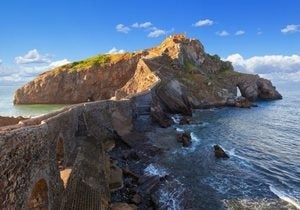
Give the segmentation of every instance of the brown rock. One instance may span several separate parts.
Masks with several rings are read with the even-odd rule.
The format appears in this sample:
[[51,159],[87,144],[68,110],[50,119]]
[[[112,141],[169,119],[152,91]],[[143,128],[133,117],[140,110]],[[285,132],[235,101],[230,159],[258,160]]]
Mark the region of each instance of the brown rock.
[[170,117],[164,112],[162,108],[158,98],[154,96],[152,100],[152,102],[150,111],[150,115],[153,122],[158,123],[161,127],[165,128],[171,126],[173,122],[172,121]]
[[214,145],[214,151],[215,157],[220,158],[229,158],[229,157],[222,148],[218,145]]
[[246,98],[242,97],[237,97],[235,101],[235,106],[241,108],[250,108],[252,107],[252,103]]
[[183,125],[190,124],[191,122],[191,121],[188,117],[184,116],[180,119],[180,123],[178,124]]
[[109,187],[111,191],[115,191],[120,189],[123,188],[123,176],[122,169],[121,169],[118,167],[114,165],[113,164],[110,168],[110,174]]
[[27,119],[29,118],[25,118],[21,116],[15,117],[4,117],[0,116],[0,127],[5,126],[17,124],[21,121]]
[[135,204],[137,204],[141,203],[141,198],[139,194],[136,194],[132,197],[131,201]]
[[191,143],[191,138],[190,133],[180,133],[182,134],[178,134],[178,142],[181,142],[183,147],[188,147],[190,146],[192,142]]

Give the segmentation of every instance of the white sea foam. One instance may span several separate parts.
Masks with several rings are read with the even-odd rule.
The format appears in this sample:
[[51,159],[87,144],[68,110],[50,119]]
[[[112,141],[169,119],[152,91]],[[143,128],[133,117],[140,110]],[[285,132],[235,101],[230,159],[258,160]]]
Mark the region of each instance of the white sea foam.
[[160,190],[160,196],[159,201],[164,208],[165,206],[168,210],[170,209],[175,210],[179,210],[181,209],[179,203],[179,199],[178,201],[176,194],[176,190],[175,192],[171,192],[163,190]]
[[165,176],[169,174],[167,170],[164,168],[158,165],[152,163],[148,165],[144,170],[144,174],[148,176],[157,176],[161,177]]
[[175,124],[179,124],[180,122],[180,116],[179,115],[175,115],[171,117],[171,118]]
[[159,192],[160,196],[159,200],[160,204],[160,209],[175,210],[179,210],[183,209],[181,206],[181,201],[184,196],[185,189],[183,185],[179,181],[175,179],[175,180],[166,183]]
[[193,142],[195,144],[196,142],[196,144],[200,142],[201,141],[199,137],[198,138],[194,132],[191,132],[190,136],[191,135],[192,144]]
[[272,185],[269,185],[269,189],[277,196],[281,199],[291,204],[296,207],[296,208],[300,210],[300,204],[299,200],[298,200],[294,197],[290,195],[289,195],[283,191],[281,191],[277,189]]
[[197,138],[196,134],[193,132],[190,133],[191,137],[191,142],[192,142],[190,146],[189,147],[185,147],[181,148],[180,149],[175,151],[174,153],[186,154],[194,152],[200,143],[201,141],[201,140],[198,136]]
[[182,133],[184,132],[184,129],[180,128],[176,128],[176,131]]

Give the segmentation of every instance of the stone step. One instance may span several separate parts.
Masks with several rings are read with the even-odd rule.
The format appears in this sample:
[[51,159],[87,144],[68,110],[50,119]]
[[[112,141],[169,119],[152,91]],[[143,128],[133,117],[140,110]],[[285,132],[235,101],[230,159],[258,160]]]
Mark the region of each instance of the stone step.
[[62,199],[60,210],[80,210],[84,209],[95,210],[108,209],[109,191],[108,185],[104,183],[108,183],[107,176],[105,170],[105,159],[103,150],[102,145],[97,142],[100,142],[92,137],[88,137],[81,143],[81,147],[78,153],[74,164],[64,193]]

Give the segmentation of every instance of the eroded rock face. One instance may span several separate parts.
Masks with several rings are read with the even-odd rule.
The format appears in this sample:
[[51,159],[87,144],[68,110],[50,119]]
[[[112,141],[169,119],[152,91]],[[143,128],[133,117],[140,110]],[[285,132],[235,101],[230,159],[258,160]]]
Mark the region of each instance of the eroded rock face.
[[268,79],[261,78],[257,75],[248,75],[244,76],[242,74],[237,84],[237,85],[241,92],[242,96],[243,96],[251,101],[254,101],[258,99],[268,100],[271,99],[282,99],[281,95],[272,84],[271,81],[267,80]]

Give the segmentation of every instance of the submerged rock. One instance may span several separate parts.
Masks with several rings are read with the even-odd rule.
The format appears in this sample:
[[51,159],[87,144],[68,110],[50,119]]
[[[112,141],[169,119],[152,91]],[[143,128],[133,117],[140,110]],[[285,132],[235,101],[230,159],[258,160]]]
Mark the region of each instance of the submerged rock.
[[218,145],[214,145],[214,153],[216,158],[229,158],[228,154],[226,154],[224,150]]

